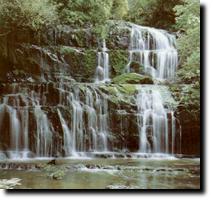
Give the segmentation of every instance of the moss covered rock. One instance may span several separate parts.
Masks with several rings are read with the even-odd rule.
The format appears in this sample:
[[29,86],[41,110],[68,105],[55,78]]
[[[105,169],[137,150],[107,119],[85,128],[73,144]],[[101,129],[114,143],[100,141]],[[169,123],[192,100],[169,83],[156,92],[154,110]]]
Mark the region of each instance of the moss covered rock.
[[103,85],[98,88],[104,93],[107,94],[109,103],[112,108],[119,109],[125,109],[125,111],[130,111],[135,104],[134,98],[137,93],[137,85],[129,84],[121,84],[119,85],[115,84],[112,84],[108,85]]
[[64,55],[64,59],[69,66],[71,73],[72,77],[76,79],[77,81],[82,82],[93,82],[94,77],[96,69],[97,63],[97,54],[95,50],[91,49],[78,49],[70,47],[64,46],[62,46],[60,50],[60,52]]
[[49,175],[52,179],[57,180],[62,180],[64,178],[65,174],[66,173],[62,170],[58,170],[54,172]]
[[123,73],[124,73],[126,65],[127,65],[128,61],[128,51],[126,50],[110,50],[109,54],[110,60],[111,71],[112,75],[110,76],[114,77],[122,74]]
[[99,88],[103,91],[110,96],[115,96],[120,97],[118,96],[123,96],[127,95],[125,96],[135,95],[137,92],[137,85],[125,84],[118,85],[116,84],[111,84],[109,85],[101,85]]
[[142,75],[135,73],[127,73],[116,77],[112,80],[113,83],[118,84],[153,84],[153,81],[151,77]]

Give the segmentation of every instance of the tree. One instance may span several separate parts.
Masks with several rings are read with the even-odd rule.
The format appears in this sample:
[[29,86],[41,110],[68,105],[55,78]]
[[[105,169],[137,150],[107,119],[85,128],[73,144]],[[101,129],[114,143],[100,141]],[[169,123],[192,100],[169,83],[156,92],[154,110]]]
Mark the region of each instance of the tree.
[[129,10],[128,1],[126,0],[113,0],[113,3],[111,13],[113,17],[113,19],[119,20],[117,19],[122,19],[127,15]]
[[200,4],[198,0],[184,0],[184,4],[176,6],[174,9],[176,12],[177,17],[176,20],[176,28],[180,30],[180,35],[178,41],[178,47],[180,59],[180,69],[178,72],[179,77],[184,81],[188,83],[192,83],[199,82],[200,74]]
[[175,12],[173,9],[177,4],[181,4],[183,0],[129,0],[129,5],[131,12],[129,15],[129,20],[141,25],[145,26],[149,26],[164,29],[171,29],[175,23]]
[[49,0],[9,0],[11,1],[5,0],[0,0],[0,23],[1,27],[8,29],[26,28],[29,29],[36,30],[40,29],[45,26],[49,26],[53,24],[57,21],[58,17],[56,10],[56,5],[52,4]]
[[198,0],[184,0],[184,4],[176,6],[174,9],[176,12],[177,17],[176,18],[176,27],[179,31],[179,37],[177,42],[178,46],[180,62],[178,73],[177,72],[179,82],[181,83],[190,84],[185,86],[185,88],[183,92],[182,101],[183,106],[189,110],[190,114],[199,119],[200,115],[200,4]]

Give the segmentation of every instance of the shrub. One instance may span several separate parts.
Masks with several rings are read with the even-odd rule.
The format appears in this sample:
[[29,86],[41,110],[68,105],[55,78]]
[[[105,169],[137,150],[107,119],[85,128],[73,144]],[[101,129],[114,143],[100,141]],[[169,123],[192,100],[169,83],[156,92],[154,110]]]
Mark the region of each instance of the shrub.
[[7,29],[12,29],[14,30],[18,28],[25,28],[35,30],[41,29],[43,27],[49,26],[54,24],[57,21],[58,17],[56,10],[57,6],[52,3],[48,0],[9,0],[11,1],[5,0],[0,0],[0,26]]

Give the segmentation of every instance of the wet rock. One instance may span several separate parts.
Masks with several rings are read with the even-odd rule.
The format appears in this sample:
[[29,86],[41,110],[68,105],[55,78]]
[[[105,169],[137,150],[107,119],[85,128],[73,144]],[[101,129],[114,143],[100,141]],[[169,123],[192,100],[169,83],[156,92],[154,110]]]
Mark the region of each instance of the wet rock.
[[81,164],[76,164],[78,165],[74,165],[71,167],[78,170],[79,169],[85,168],[85,165]]
[[95,169],[96,167],[96,165],[92,165],[89,164],[85,165],[86,168],[91,169]]
[[38,169],[44,169],[47,165],[44,163],[38,163],[40,164],[35,164],[35,168]]
[[7,157],[4,153],[0,153],[0,161],[4,161],[8,158]]
[[[175,156],[178,158],[195,158],[200,157],[200,110],[199,103],[200,105],[199,99],[195,99],[197,95],[200,95],[199,90],[200,89],[194,89],[192,84],[181,84],[179,85],[175,84],[171,85],[170,83],[169,87],[172,94],[175,100],[178,104],[177,109],[176,107],[175,115],[178,121],[177,131],[181,125],[182,133],[181,144],[177,147],[175,153],[182,153]],[[180,142],[180,138],[178,141]]]
[[104,189],[139,189],[139,187],[135,186],[131,186],[121,185],[109,185]]
[[131,30],[129,28],[130,24],[128,22],[120,21],[111,21],[108,23],[109,29],[109,37],[107,37],[111,40],[107,40],[107,46],[111,49],[128,49],[130,40],[130,36]]
[[125,154],[127,158],[132,158],[133,156],[129,153],[127,154]]
[[191,158],[191,159],[195,158],[199,158],[200,157],[199,154],[195,155],[191,154],[175,154],[175,157],[178,158],[182,159],[187,158]]
[[177,168],[173,170],[176,170],[174,171],[182,172],[186,172],[187,170],[183,168]]
[[27,170],[31,170],[35,169],[36,166],[32,163],[13,163],[10,162],[6,163],[0,163],[0,169],[11,170],[23,170],[23,171]]
[[126,156],[126,155],[121,153],[117,153],[113,155],[116,157],[114,158],[125,158]]
[[85,50],[79,51],[75,49],[70,49],[69,51],[67,50],[63,53],[64,61],[69,65],[70,73],[75,80],[79,82],[93,82],[95,73],[96,65],[97,65],[96,62],[97,55],[96,51],[92,50]]
[[100,165],[96,165],[96,168],[101,169],[103,167]]
[[142,168],[142,171],[153,171],[153,168],[152,168],[144,167],[146,168]]
[[199,176],[200,174],[200,168],[192,168],[194,169],[190,169],[190,173],[193,175],[195,175]]
[[131,62],[130,67],[131,71],[135,72],[136,73],[143,73],[143,70],[144,68],[140,63],[136,62],[132,61],[134,62]]
[[153,82],[152,78],[148,76],[144,76],[140,74],[134,73],[127,73],[116,77],[112,80],[113,83],[118,84],[153,84]]
[[56,165],[56,159],[54,159],[52,160],[46,164],[50,165]]
[[0,189],[13,189],[17,186],[21,185],[20,181],[22,180],[17,178],[13,178],[11,179],[7,180],[9,179],[0,179]]
[[52,173],[49,175],[52,179],[57,180],[62,180],[65,176],[65,172],[63,170],[60,170],[56,171]]
[[108,153],[104,154],[105,153],[101,154],[95,154],[95,156],[93,157],[98,158],[102,158],[107,159],[108,158],[112,158],[112,154],[106,154]]
[[169,170],[166,168],[159,168],[154,170],[156,171],[154,172],[165,172]]
[[112,170],[116,168],[113,166],[103,166],[102,169],[108,170]]

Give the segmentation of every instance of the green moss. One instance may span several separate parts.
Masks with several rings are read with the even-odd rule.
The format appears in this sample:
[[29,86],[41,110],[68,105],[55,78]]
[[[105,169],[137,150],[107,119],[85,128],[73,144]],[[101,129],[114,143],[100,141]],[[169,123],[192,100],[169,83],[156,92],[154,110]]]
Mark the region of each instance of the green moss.
[[111,84],[109,85],[104,85],[100,86],[101,91],[102,90],[109,95],[118,96],[134,95],[136,93],[137,89],[137,85],[129,84],[125,84],[119,85],[115,84]]
[[100,86],[100,89],[104,91],[106,94],[111,95],[117,95],[118,91],[117,88],[112,85],[104,85]]
[[196,83],[194,84],[187,84],[177,85],[177,84],[169,86],[170,92],[171,90],[172,95],[177,103],[180,108],[181,106],[181,109],[187,111],[194,120],[198,120],[200,116],[200,88],[197,88]]
[[128,52],[125,50],[114,50],[109,52],[110,59],[110,63],[112,71],[112,77],[114,77],[122,74],[123,73],[124,73],[126,66],[128,62]]
[[76,51],[76,49],[72,48],[74,47],[66,46],[60,46],[59,51],[60,53],[65,55],[73,53],[77,52]]
[[84,29],[81,29],[77,30],[74,32],[72,36],[73,40],[74,41],[76,46],[79,47],[87,47],[87,41],[85,35],[86,37],[86,33]]
[[109,96],[109,101],[117,105],[121,105],[125,104],[129,105],[130,104],[135,102],[132,99],[135,95],[137,92],[137,85],[129,84],[125,84],[119,85],[115,84],[111,84],[109,85],[104,85],[100,86],[100,89]]
[[136,93],[137,89],[137,85],[127,84],[122,84],[124,85],[119,85],[118,87],[119,91],[120,91],[126,95],[134,95]]
[[97,63],[96,61],[97,55],[95,51],[93,50],[86,50],[84,53],[83,61],[86,71],[92,71],[93,74],[95,74],[95,70],[97,65],[96,63]]
[[66,50],[64,56],[65,61],[69,64],[72,74],[78,81],[86,82],[90,81],[94,78],[96,66],[97,66],[96,61],[97,55],[95,50],[91,49],[84,50],[80,49],[75,49],[72,48],[68,49],[64,49]]
[[59,52],[64,55],[68,57],[72,58],[73,64],[74,66],[78,64],[82,64],[88,69],[96,67],[96,51],[91,49],[83,50],[82,50],[67,46],[61,46]]
[[136,73],[127,73],[116,77],[113,79],[113,83],[118,84],[153,84],[153,82],[152,78],[148,76],[144,76]]

